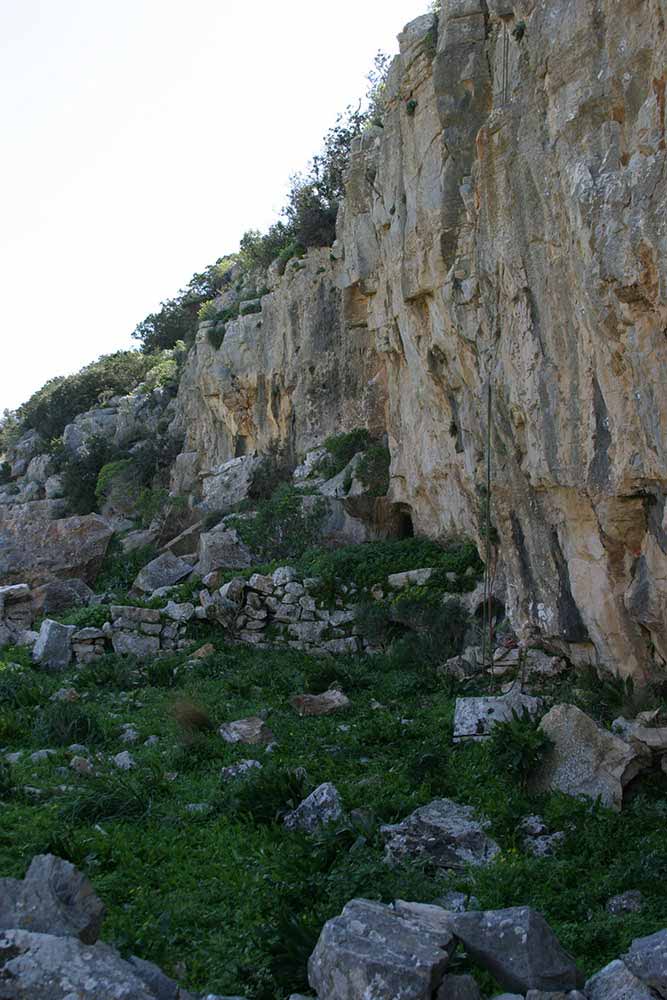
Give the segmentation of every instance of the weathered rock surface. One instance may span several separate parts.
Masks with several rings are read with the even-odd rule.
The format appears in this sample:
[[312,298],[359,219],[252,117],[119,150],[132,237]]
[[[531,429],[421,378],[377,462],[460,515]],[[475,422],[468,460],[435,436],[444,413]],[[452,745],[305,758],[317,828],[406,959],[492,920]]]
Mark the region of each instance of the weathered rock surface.
[[551,991],[572,990],[583,984],[583,978],[577,969],[573,958],[563,949],[555,935],[542,916],[528,907],[514,907],[509,909],[460,914],[454,918],[453,929],[457,938],[461,940],[468,954],[490,971],[500,984],[509,989],[525,992],[531,988]]
[[59,501],[41,501],[21,505],[0,506],[0,581],[5,584],[26,582],[32,585],[42,584],[55,578],[77,578],[89,583],[93,581],[99,569],[112,535],[112,529],[103,518],[95,514],[63,518]]
[[495,724],[511,720],[514,712],[521,717],[524,713],[530,716],[536,716],[542,709],[542,700],[524,693],[517,687],[513,687],[507,694],[495,697],[491,696],[460,698],[456,699],[453,737],[455,741],[471,739],[476,740],[483,739],[489,735]]
[[88,879],[71,864],[52,855],[43,855],[33,858],[24,880],[0,879],[0,931],[18,929],[61,937],[66,936],[78,937],[85,944],[93,944],[98,938],[105,910]]
[[472,807],[461,805],[448,799],[437,799],[427,805],[419,808],[399,824],[382,826],[380,832],[385,841],[387,859],[393,862],[410,857],[427,859],[438,867],[456,869],[469,864],[478,865],[491,861],[501,849],[485,832],[486,823],[477,819]]
[[657,991],[661,997],[667,996],[667,930],[661,930],[651,935],[633,940],[630,949],[623,959],[627,967],[646,985]]
[[343,815],[343,807],[338,791],[332,783],[324,783],[317,788],[292,811],[286,815],[283,822],[286,829],[291,830],[300,830],[305,833],[312,834],[333,822],[340,820]]
[[308,966],[310,984],[321,1000],[357,1000],[361,997],[372,997],[377,1000],[430,1000],[441,981],[454,945],[446,914],[436,907],[407,908],[401,912],[390,906],[364,900],[353,900],[345,906],[341,914],[325,924]]
[[585,985],[585,994],[588,1000],[655,1000],[655,994],[642,983],[621,960],[615,960],[587,981]]
[[218,731],[225,741],[230,743],[257,744],[270,744],[274,738],[272,732],[263,719],[255,716],[245,719],[223,724]]
[[290,702],[300,716],[317,716],[328,715],[349,708],[351,704],[350,700],[341,690],[332,689],[318,695],[304,694],[293,696]]
[[251,551],[243,542],[235,529],[222,527],[204,533],[200,536],[199,543],[198,565],[199,573],[203,576],[220,569],[236,569],[250,567],[255,559]]
[[33,648],[33,660],[50,670],[65,669],[69,664],[72,657],[72,637],[77,627],[64,625],[49,619],[42,621],[38,638]]
[[647,751],[630,745],[597,725],[589,716],[573,705],[561,704],[554,707],[541,721],[540,727],[554,744],[533,778],[533,788],[537,791],[556,789],[574,796],[584,796],[594,799],[599,798],[605,806],[618,810],[622,807],[624,787],[652,760]]
[[159,588],[174,585],[192,573],[193,566],[171,553],[163,553],[143,567],[133,583],[133,587],[146,593],[151,593]]

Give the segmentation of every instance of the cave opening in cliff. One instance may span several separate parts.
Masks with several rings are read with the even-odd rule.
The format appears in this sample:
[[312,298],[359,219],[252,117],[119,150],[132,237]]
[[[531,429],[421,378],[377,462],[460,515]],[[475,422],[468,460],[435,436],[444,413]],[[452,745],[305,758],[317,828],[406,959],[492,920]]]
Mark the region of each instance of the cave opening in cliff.
[[401,505],[398,510],[397,525],[397,536],[400,540],[414,537],[414,527],[411,509],[407,506]]

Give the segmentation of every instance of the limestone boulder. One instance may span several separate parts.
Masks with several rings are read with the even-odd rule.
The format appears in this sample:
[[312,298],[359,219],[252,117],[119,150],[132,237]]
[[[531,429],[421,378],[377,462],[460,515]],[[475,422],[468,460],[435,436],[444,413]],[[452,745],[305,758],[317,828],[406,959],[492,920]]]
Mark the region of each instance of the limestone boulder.
[[71,661],[72,655],[72,636],[77,631],[76,626],[67,626],[46,618],[42,623],[38,637],[33,649],[32,655],[33,661],[50,670],[56,670],[65,669]]
[[56,579],[78,578],[88,583],[93,582],[99,570],[113,532],[107,521],[95,514],[52,519],[50,514],[60,512],[61,508],[50,506],[60,501],[46,501],[8,507],[0,507],[0,580],[7,584],[25,582],[34,586]]
[[201,534],[199,539],[198,560],[199,573],[203,576],[221,569],[239,569],[251,567],[257,560],[251,551],[242,541],[236,529],[221,526],[216,529]]
[[554,933],[541,915],[528,907],[514,907],[509,909],[466,913],[455,916],[453,926],[454,933],[474,960],[482,965],[506,988],[524,993],[531,988],[552,991],[577,989],[584,981],[572,957],[563,949]]
[[453,736],[454,741],[471,740],[480,740],[490,735],[495,724],[511,720],[514,712],[519,716],[526,714],[533,717],[543,710],[543,700],[524,693],[517,687],[513,687],[507,694],[495,697],[491,696],[460,698],[456,699]]
[[350,700],[341,690],[331,689],[318,695],[307,694],[295,695],[290,702],[300,716],[317,716],[328,715],[349,708],[351,704]]
[[228,511],[250,495],[255,477],[262,465],[262,459],[256,456],[245,455],[240,457],[231,459],[212,469],[209,474],[204,475],[202,483],[203,503],[204,509],[210,511]]
[[257,744],[268,744],[272,742],[274,737],[272,732],[263,719],[256,717],[250,717],[245,719],[223,724],[218,732],[227,743]]
[[324,783],[317,788],[292,811],[285,816],[283,824],[287,830],[294,831],[298,830],[308,834],[312,834],[334,822],[339,821],[343,815],[343,806],[338,791],[332,783]]
[[623,956],[623,960],[630,971],[648,987],[655,991],[662,997],[667,996],[667,930],[662,930],[653,934],[633,940],[630,948],[627,954]]
[[348,902],[341,914],[326,923],[308,965],[309,983],[321,1000],[357,1000],[361,997],[372,997],[377,1000],[431,1000],[442,980],[455,944],[446,913],[435,907],[406,908],[401,912],[389,905],[359,899]]
[[163,553],[143,567],[134,581],[133,587],[145,593],[152,593],[160,588],[174,585],[188,576],[192,573],[193,566],[184,560],[170,553]]
[[35,615],[46,615],[55,614],[75,608],[88,605],[94,594],[93,590],[81,579],[71,578],[73,579],[54,580],[35,588],[32,597]]
[[603,805],[616,810],[621,810],[625,786],[651,763],[651,755],[647,750],[631,745],[598,725],[577,707],[569,704],[555,705],[541,721],[540,728],[554,744],[532,779],[533,791],[558,790],[573,796],[582,796],[593,799],[599,798]]
[[500,851],[499,846],[485,833],[488,822],[477,818],[473,809],[448,799],[437,799],[427,805],[420,807],[399,824],[381,826],[380,833],[386,845],[386,856],[388,861],[395,862],[410,858],[427,860],[439,868],[456,870],[468,865],[482,865],[490,862]]
[[656,994],[645,985],[640,979],[636,977],[623,961],[616,959],[588,980],[585,985],[585,996],[590,1000],[655,1000]]

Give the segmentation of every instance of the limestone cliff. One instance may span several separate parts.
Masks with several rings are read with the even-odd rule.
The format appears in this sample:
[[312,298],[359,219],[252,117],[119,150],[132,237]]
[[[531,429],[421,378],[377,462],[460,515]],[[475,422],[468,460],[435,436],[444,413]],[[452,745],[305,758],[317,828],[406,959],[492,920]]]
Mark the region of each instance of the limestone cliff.
[[[400,52],[391,69],[384,129],[369,130],[354,147],[336,247],[291,264],[262,302],[262,310],[230,324],[221,349],[212,348],[202,330],[181,385],[179,408],[188,439],[177,468],[191,476],[242,452],[279,451],[292,462],[328,434],[363,424],[387,433],[392,457],[391,497],[411,508],[415,531],[439,538],[458,531],[478,535],[487,432],[493,461],[492,511],[508,585],[508,606],[515,627],[565,646],[570,656],[639,676],[667,658],[667,459],[665,229],[665,4],[658,0],[443,0],[441,16],[421,16],[399,35]],[[487,428],[487,392],[491,392],[491,427]]]

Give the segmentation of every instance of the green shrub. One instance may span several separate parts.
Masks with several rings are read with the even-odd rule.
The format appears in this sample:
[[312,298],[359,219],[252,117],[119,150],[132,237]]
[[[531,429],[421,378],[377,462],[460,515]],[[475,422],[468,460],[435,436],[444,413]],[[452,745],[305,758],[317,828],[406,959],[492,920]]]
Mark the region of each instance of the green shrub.
[[4,762],[0,762],[0,801],[5,801],[11,797],[16,790],[16,786],[10,765]]
[[349,432],[327,438],[323,445],[329,453],[329,459],[324,461],[320,468],[322,474],[330,478],[340,473],[356,454],[366,449],[371,443],[370,433],[364,428],[358,428]]
[[11,465],[7,462],[2,462],[0,465],[0,485],[8,484],[11,480]]
[[104,742],[105,734],[97,713],[92,707],[66,701],[48,702],[36,715],[33,722],[33,738],[44,745],[67,746],[73,743],[82,743],[88,745],[98,745]]
[[77,629],[90,628],[101,628],[104,623],[108,621],[110,616],[109,607],[105,605],[93,605],[79,608],[57,618],[61,623],[67,625],[74,625]]
[[[9,708],[0,708],[0,744],[5,744],[10,743],[21,734],[21,727],[15,711]],[[1,782],[1,774],[0,776],[0,784]]]
[[218,311],[215,300],[210,298],[201,305],[198,311],[198,318],[200,322],[203,322],[213,320],[217,317]]
[[216,809],[229,815],[250,818],[255,824],[269,824],[278,822],[290,811],[297,807],[311,789],[307,775],[303,768],[289,769],[269,763],[264,765],[261,769],[253,769],[245,774],[241,779],[232,783],[221,792],[216,801]]
[[112,492],[113,488],[123,482],[127,488],[131,477],[131,473],[134,467],[132,459],[124,458],[108,462],[103,465],[98,474],[95,490],[95,496],[98,505],[102,505]]
[[43,702],[45,695],[44,681],[29,668],[0,662],[0,706],[12,709],[30,708]]
[[140,774],[120,774],[106,775],[96,779],[92,778],[81,784],[73,797],[69,797],[60,810],[60,816],[70,824],[95,823],[103,821],[141,819],[151,813],[155,798],[166,793],[168,787],[160,773],[143,767]]
[[316,500],[311,510],[304,509],[306,498],[289,484],[282,484],[269,499],[259,502],[256,513],[250,517],[235,517],[230,523],[235,527],[245,544],[255,553],[267,562],[286,559],[298,559],[316,539],[327,506],[321,497]]
[[120,351],[113,354],[103,356],[74,375],[57,377],[50,380],[18,408],[17,416],[23,428],[34,428],[47,440],[58,437],[77,414],[87,411],[97,405],[101,396],[126,395],[140,384],[155,361],[136,351]]
[[219,322],[214,327],[209,327],[206,334],[208,342],[215,350],[219,350],[223,343],[226,331],[226,324]]
[[123,552],[120,542],[114,537],[109,545],[106,554],[94,585],[98,593],[109,591],[113,593],[124,593],[129,590],[140,570],[159,554],[153,545],[142,546],[127,553]]
[[532,773],[540,764],[553,745],[548,735],[539,728],[539,719],[533,717],[524,709],[522,715],[512,710],[512,718],[503,722],[496,723],[489,738],[490,751],[499,771],[506,773],[519,782],[520,787],[524,791]]
[[359,478],[371,496],[379,497],[385,496],[389,488],[390,481],[389,472],[391,458],[389,450],[384,446],[375,444],[368,447],[358,463],[356,472]]
[[69,511],[76,514],[87,514],[97,509],[97,489],[99,475],[104,466],[115,461],[117,457],[116,449],[102,436],[95,436],[88,440],[85,450],[80,454],[73,455],[61,448],[55,456],[63,484],[63,492]]

